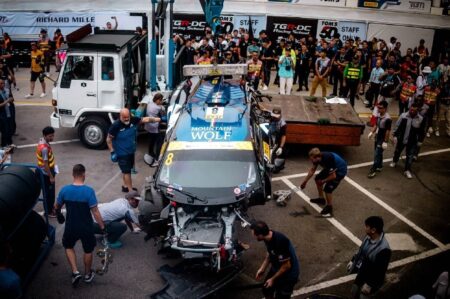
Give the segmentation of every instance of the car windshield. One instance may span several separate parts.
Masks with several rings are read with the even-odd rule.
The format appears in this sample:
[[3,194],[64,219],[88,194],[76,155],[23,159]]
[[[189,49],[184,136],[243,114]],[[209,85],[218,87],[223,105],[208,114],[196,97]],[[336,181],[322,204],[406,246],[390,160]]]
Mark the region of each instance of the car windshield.
[[233,188],[244,185],[249,187],[255,184],[257,178],[256,169],[257,165],[253,150],[181,150],[179,151],[171,151],[166,154],[163,161],[161,170],[158,178],[159,182],[185,188]]

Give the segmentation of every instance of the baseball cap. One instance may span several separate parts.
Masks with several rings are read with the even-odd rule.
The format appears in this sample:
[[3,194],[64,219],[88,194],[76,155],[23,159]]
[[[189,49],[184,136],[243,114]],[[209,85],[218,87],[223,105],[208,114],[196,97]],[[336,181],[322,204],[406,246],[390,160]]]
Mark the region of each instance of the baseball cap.
[[429,66],[425,66],[423,70],[422,69],[422,73],[427,73],[427,74],[432,72],[431,68]]
[[133,190],[131,191],[130,191],[126,194],[125,198],[128,199],[134,198],[134,199],[138,200],[142,200],[142,196],[141,198],[140,195],[137,191]]
[[281,107],[277,106],[276,106],[272,109],[271,116],[271,117],[278,118],[282,117],[281,116]]

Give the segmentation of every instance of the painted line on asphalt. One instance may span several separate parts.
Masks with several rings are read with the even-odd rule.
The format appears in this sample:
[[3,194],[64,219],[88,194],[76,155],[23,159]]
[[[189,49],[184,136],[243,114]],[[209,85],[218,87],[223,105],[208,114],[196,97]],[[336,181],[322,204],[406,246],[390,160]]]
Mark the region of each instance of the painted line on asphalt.
[[[272,178],[272,181],[279,181],[285,179],[290,179],[302,177],[306,176],[309,173],[305,172],[301,173],[283,176]],[[419,154],[420,157],[425,156],[450,152],[450,148],[447,148],[443,149],[425,152]],[[349,168],[347,169],[353,169],[370,166],[373,164],[373,161],[369,161],[371,162],[366,162],[352,165],[347,167]],[[383,160],[383,163],[390,162],[392,161],[392,158],[388,158]],[[404,159],[407,157],[403,156],[400,158]]]
[[[62,144],[75,142],[79,142],[81,140],[79,139],[70,139],[68,140],[64,140],[52,142],[50,143],[51,145],[58,144]],[[39,144],[36,143],[34,144],[18,145],[17,148],[24,148],[35,147]]]
[[379,198],[347,176],[343,179],[346,181],[365,195],[382,207],[392,214],[397,218],[412,228],[437,246],[442,249],[445,248],[445,245],[421,228],[390,206],[384,202]]
[[97,196],[103,192],[115,179],[120,176],[121,172],[120,170],[119,172],[118,172],[105,183],[96,193]]
[[[338,221],[333,217],[323,217],[328,221],[347,237],[355,244],[360,247],[362,241],[357,237]],[[321,209],[319,206],[310,202],[310,197],[309,197],[291,182],[287,179],[283,179],[282,181],[293,191],[315,210],[319,213],[320,213]]]
[[[310,286],[303,287],[299,289],[294,291],[291,297],[296,297],[302,295],[309,294],[315,292],[335,286],[354,280],[356,278],[356,274],[351,274],[327,281]],[[416,255],[412,256],[396,261],[390,263],[387,270],[390,270],[406,265],[425,259],[450,250],[450,244],[446,244],[443,248],[435,248],[421,253]]]

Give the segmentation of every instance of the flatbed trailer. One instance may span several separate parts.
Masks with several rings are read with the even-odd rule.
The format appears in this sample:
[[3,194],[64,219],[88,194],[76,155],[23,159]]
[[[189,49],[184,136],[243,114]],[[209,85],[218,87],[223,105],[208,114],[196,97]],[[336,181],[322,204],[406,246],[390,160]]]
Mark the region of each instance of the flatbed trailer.
[[329,104],[321,97],[314,98],[290,95],[272,95],[272,102],[265,102],[264,106],[271,110],[273,106],[280,106],[282,110],[282,115],[287,124],[287,134],[286,132],[287,143],[296,144],[321,144],[347,146],[356,146],[360,145],[360,138],[364,130],[365,125],[350,104]]

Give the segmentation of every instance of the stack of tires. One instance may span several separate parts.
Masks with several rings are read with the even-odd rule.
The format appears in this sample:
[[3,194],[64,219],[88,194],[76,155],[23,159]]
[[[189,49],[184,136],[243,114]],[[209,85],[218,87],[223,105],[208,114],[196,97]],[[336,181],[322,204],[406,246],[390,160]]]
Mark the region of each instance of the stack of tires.
[[11,268],[23,278],[31,268],[39,254],[41,245],[47,233],[47,226],[44,220],[39,214],[32,210],[41,191],[41,187],[40,181],[35,172],[24,166],[10,166],[0,172],[0,228],[3,238],[7,238],[11,249],[10,264]]

